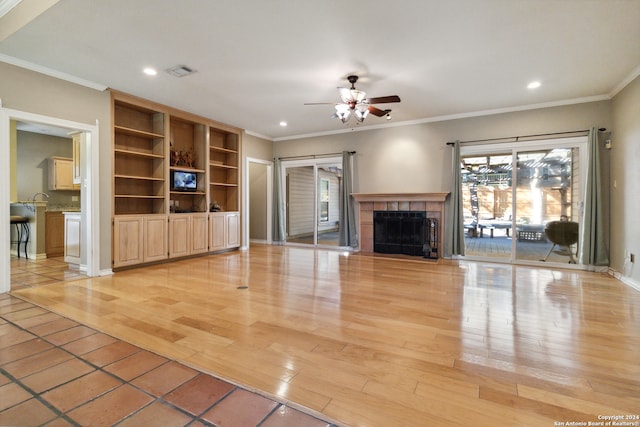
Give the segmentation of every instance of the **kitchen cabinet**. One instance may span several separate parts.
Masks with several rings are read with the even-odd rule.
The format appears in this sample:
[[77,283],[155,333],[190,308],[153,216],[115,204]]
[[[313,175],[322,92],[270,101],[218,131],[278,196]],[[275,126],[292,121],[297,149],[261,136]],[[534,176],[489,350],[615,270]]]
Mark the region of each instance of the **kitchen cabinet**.
[[71,264],[80,265],[81,261],[81,212],[64,212],[64,261]]
[[49,190],[67,190],[76,191],[80,190],[80,184],[74,184],[73,177],[73,159],[60,157],[52,157],[48,159],[48,168],[49,176],[48,178]]
[[64,216],[62,212],[45,212],[45,251],[47,258],[64,256],[64,228],[65,224],[64,220]]

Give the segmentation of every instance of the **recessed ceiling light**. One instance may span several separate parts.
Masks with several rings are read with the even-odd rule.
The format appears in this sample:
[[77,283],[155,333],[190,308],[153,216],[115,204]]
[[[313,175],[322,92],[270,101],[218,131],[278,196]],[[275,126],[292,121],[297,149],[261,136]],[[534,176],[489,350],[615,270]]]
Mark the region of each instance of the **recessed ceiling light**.
[[541,82],[539,81],[533,81],[529,83],[527,87],[529,89],[535,89],[540,87],[541,86]]
[[155,69],[148,67],[146,69],[145,67],[143,71],[146,75],[153,76],[157,75],[157,71]]
[[286,121],[282,121],[279,123],[281,127],[285,127],[287,126],[287,122]]

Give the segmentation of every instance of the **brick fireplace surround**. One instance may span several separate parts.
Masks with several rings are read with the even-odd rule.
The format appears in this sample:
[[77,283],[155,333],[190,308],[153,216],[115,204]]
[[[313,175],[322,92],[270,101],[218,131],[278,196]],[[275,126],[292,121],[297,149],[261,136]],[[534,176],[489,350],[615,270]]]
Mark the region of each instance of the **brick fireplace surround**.
[[352,195],[358,204],[359,218],[358,229],[359,233],[360,251],[366,253],[372,253],[374,245],[373,222],[373,211],[423,211],[427,212],[427,217],[437,219],[439,227],[438,231],[439,253],[440,258],[442,255],[443,234],[444,226],[444,203],[449,193],[353,193]]

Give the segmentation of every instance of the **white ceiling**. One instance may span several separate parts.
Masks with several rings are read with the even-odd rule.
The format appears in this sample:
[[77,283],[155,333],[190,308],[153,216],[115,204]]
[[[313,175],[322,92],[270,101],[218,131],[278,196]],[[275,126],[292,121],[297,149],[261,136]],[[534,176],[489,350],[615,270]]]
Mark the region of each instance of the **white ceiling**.
[[[377,106],[392,109],[392,121],[370,116],[361,127],[425,121],[609,98],[640,73],[640,0],[409,0],[346,2],[339,0],[62,0],[0,43],[0,55],[83,79],[218,120],[273,139],[344,130],[346,126],[331,117],[332,105],[304,106],[304,102],[338,102],[337,86],[347,86],[346,76],[354,73],[361,77],[356,86],[372,97],[399,95],[403,102]],[[184,78],[172,77],[163,70],[182,63],[198,71]],[[145,76],[141,69],[150,66],[160,70],[156,77]],[[526,87],[531,80],[540,80],[543,86],[533,91]],[[289,122],[286,128],[279,126],[280,121]]]

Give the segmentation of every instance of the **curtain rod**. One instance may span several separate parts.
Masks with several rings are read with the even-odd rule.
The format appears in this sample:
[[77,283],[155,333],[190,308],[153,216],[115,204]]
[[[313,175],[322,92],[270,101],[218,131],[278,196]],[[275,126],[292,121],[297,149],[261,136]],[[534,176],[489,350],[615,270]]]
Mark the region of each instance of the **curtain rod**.
[[[276,158],[279,160],[292,159],[318,158],[319,157],[331,157],[342,154],[342,152],[337,152],[339,153],[332,153],[318,154],[312,155],[296,156],[280,157]],[[351,156],[352,155],[356,154],[356,151],[350,151],[348,152]]]
[[[538,134],[527,135],[496,138],[474,140],[462,141],[458,141],[462,144],[467,143],[494,142],[498,141],[505,142],[509,142],[505,140],[513,139],[513,142],[519,142],[520,138],[534,138],[565,135],[581,133],[587,133],[591,130],[587,129],[588,130],[580,130],[561,132]],[[455,144],[454,140],[446,143],[446,145],[452,146]],[[606,128],[599,128],[598,131],[606,131]]]

